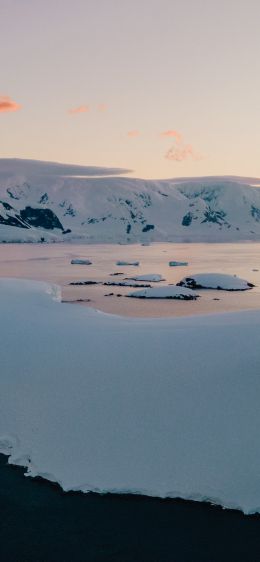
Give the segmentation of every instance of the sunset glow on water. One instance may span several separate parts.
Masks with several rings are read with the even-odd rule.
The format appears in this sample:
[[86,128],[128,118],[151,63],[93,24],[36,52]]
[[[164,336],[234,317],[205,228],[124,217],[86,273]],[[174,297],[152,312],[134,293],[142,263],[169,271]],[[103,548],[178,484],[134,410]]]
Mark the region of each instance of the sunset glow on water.
[[[2,245],[0,249],[0,276],[49,281],[61,285],[63,301],[79,302],[103,311],[118,315],[159,317],[164,316],[180,316],[260,308],[260,244],[243,244],[154,244],[150,246],[132,245],[68,245],[62,244],[44,245],[24,244]],[[69,286],[69,282],[89,280],[104,282],[114,280],[123,280],[134,275],[158,273],[166,280],[159,284],[175,284],[185,277],[194,273],[225,273],[242,277],[255,285],[254,289],[243,292],[233,292],[209,290],[198,291],[201,296],[197,301],[184,302],[164,300],[147,301],[123,298],[131,291],[130,287],[110,287],[101,285],[85,286]],[[88,258],[93,265],[71,265],[72,258]],[[117,260],[140,261],[140,266],[116,266]],[[188,266],[170,267],[169,261],[188,261]],[[111,277],[110,273],[123,272],[122,276]],[[112,292],[113,296],[104,296]],[[89,302],[81,302],[89,298]],[[115,295],[122,295],[121,299]]]

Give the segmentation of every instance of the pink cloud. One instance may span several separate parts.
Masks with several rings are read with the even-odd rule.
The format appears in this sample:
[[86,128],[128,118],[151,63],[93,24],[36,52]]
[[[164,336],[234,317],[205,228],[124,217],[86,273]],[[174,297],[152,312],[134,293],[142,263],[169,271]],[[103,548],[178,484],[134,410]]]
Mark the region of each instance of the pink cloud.
[[189,159],[189,158],[193,160],[197,161],[202,159],[202,155],[196,152],[192,146],[193,145],[187,144],[188,145],[176,143],[165,153],[165,158],[172,161],[179,162]]
[[99,112],[103,112],[107,111],[108,107],[105,103],[102,103],[98,105],[97,108]]
[[77,107],[76,107],[69,110],[69,114],[73,115],[77,114],[84,113],[88,112],[90,108],[89,107],[88,105],[82,105]]
[[182,141],[182,134],[175,130],[167,130],[160,133],[161,138],[162,137],[174,137],[178,143]]
[[130,138],[138,137],[140,135],[140,131],[136,130],[132,130],[127,132],[127,136]]
[[21,105],[18,104],[14,101],[8,96],[0,96],[0,112],[13,112],[17,111],[21,109]]

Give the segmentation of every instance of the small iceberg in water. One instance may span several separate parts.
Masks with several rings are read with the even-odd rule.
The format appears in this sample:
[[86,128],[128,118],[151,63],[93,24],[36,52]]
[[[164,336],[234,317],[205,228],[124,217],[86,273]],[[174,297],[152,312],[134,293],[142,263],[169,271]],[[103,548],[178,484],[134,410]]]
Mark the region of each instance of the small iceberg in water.
[[183,266],[187,266],[188,264],[188,262],[174,261],[169,261],[169,265],[170,267]]
[[77,259],[72,259],[71,262],[72,265],[90,265],[93,263],[88,259],[81,259],[75,258]]
[[117,261],[116,264],[118,266],[139,266],[140,262],[138,261]]

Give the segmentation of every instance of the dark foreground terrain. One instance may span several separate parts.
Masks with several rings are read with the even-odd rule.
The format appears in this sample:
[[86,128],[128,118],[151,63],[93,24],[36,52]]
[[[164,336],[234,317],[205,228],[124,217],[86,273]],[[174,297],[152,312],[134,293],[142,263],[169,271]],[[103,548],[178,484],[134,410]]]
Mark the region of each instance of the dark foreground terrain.
[[108,495],[102,496],[94,494],[84,495],[80,493],[65,493],[57,486],[40,479],[24,478],[23,468],[6,465],[6,457],[0,454],[0,562],[183,562],[258,562],[260,558],[260,516],[244,516],[238,512],[227,510],[205,504],[179,500],[163,500],[130,495]]

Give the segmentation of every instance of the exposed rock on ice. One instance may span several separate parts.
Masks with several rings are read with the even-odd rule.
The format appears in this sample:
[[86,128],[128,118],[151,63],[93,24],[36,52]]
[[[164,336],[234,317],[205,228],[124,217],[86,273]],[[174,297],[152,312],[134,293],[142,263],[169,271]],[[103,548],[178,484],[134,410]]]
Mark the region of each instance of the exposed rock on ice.
[[69,285],[76,286],[84,286],[93,285],[97,285],[101,284],[101,282],[92,280],[86,280],[84,281],[78,281],[70,282]]
[[134,283],[133,281],[129,280],[130,281],[127,280],[123,281],[108,281],[103,283],[103,285],[108,286],[117,286],[136,287],[151,287],[151,285],[147,283],[144,284],[140,283]]

